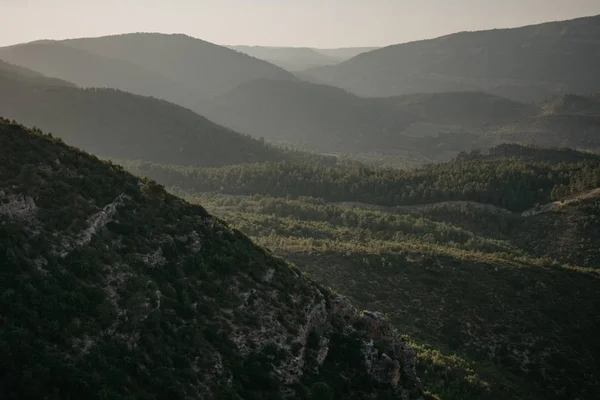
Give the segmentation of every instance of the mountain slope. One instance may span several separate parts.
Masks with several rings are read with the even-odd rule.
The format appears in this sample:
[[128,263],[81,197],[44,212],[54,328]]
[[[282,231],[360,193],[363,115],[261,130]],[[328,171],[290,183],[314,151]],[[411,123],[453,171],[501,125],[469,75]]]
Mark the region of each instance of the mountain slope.
[[594,96],[560,95],[552,98],[538,105],[537,112],[495,128],[491,129],[494,135],[510,141],[527,144],[535,144],[547,146],[568,147],[594,151],[600,150],[600,97]]
[[[239,86],[235,89],[217,98],[205,112],[210,118],[231,128],[273,141],[292,143],[320,151],[355,152],[409,150],[428,156],[436,151],[439,157],[446,151],[457,152],[478,145],[489,147],[493,142],[493,137],[487,144],[466,133],[477,133],[480,138],[484,130],[516,121],[537,111],[538,108],[480,92],[461,92],[415,95],[387,98],[362,98],[335,87],[298,81],[257,80]],[[449,137],[435,139],[437,135]]]
[[76,85],[67,81],[55,78],[51,78],[32,70],[8,63],[0,59],[0,75],[5,79],[9,79],[18,81],[22,83],[28,83],[33,85],[56,86],[75,87]]
[[[177,171],[168,173],[157,166],[146,171],[151,176],[188,194],[187,199],[200,202],[273,251],[293,261],[301,269],[367,308],[378,308],[390,313],[394,322],[414,340],[471,362],[472,374],[461,381],[450,371],[445,379],[436,374],[444,367],[430,369],[427,354],[422,354],[424,386],[446,399],[595,399],[599,389],[600,349],[595,329],[598,322],[600,279],[598,242],[600,209],[600,156],[568,150],[545,149],[505,145],[485,155],[474,153],[446,164],[434,165],[416,171],[371,171],[365,168],[322,170],[311,165],[259,165],[189,170],[176,181]],[[447,363],[439,358],[437,366]]]
[[325,49],[319,48],[315,49],[317,52],[333,57],[337,58],[340,62],[354,57],[360,54],[369,52],[377,49],[377,47],[349,47],[345,48],[333,48]]
[[81,86],[119,89],[136,94],[156,97],[202,112],[204,102],[213,96],[225,92],[246,81],[263,78],[296,80],[292,74],[266,62],[220,46],[184,35],[173,35],[142,33],[92,38],[73,39],[62,41],[41,41],[0,48],[0,58],[17,65],[29,68],[45,75],[67,80]]
[[367,150],[369,146],[376,146],[394,132],[406,127],[411,119],[389,107],[379,105],[334,87],[297,81],[256,80],[239,86],[235,89],[215,99],[207,113],[215,121],[257,136],[263,136],[269,140],[283,141],[310,146],[322,151],[326,150],[331,151]]
[[318,151],[334,152],[390,154],[398,159],[410,155],[421,162],[447,160],[460,152],[475,149],[486,149],[503,142],[583,148],[598,151],[600,147],[597,133],[600,128],[600,109],[597,98],[572,95],[556,97],[542,103],[526,104],[483,92],[463,92],[429,93],[377,98],[362,98],[335,87],[299,81],[256,80],[239,86],[235,89],[216,98],[206,112],[210,118],[234,129],[273,141],[289,143]]
[[486,90],[517,99],[532,100],[526,92],[538,92],[537,99],[553,93],[571,93],[589,94],[600,90],[600,78],[596,72],[600,59],[600,16],[596,16],[510,29],[503,29],[475,32],[462,32],[434,39],[391,46],[360,55],[336,66],[322,67],[306,71],[322,82],[343,88],[357,94],[372,97],[397,95],[411,93],[468,90]]
[[124,90],[132,93],[149,96],[153,96],[172,101],[182,101],[189,98],[187,89],[180,84],[142,66],[126,61],[94,54],[83,50],[70,47],[56,41],[40,41],[30,43],[0,48],[0,57],[8,62],[37,71],[49,77],[59,78],[76,84],[83,87],[111,88]]
[[70,144],[104,157],[139,159],[157,162],[199,165],[221,165],[242,162],[251,162],[286,158],[285,153],[251,137],[242,135],[215,124],[185,108],[164,101],[109,89],[81,89],[74,87],[56,85],[53,79],[49,84],[36,78],[33,82],[28,76],[13,73],[0,65],[0,113],[7,118],[14,119],[55,132]]
[[205,98],[223,93],[242,83],[256,79],[295,79],[291,73],[268,63],[224,47],[185,35],[177,34],[170,35],[154,33],[138,33],[132,34],[67,40],[61,43],[99,55],[128,61],[145,67],[193,90]]
[[[38,132],[30,132],[20,126],[0,120],[0,264],[1,313],[0,318],[0,397],[8,399],[38,398],[59,399],[77,398],[96,399],[277,399],[285,396],[302,399],[319,399],[319,394],[359,400],[370,397],[417,399],[421,397],[414,366],[414,352],[379,313],[358,313],[347,301],[301,276],[298,272],[198,206],[193,206],[167,193],[150,179],[138,188],[138,179],[112,164],[104,163]],[[383,347],[374,345],[373,340],[387,344]]]

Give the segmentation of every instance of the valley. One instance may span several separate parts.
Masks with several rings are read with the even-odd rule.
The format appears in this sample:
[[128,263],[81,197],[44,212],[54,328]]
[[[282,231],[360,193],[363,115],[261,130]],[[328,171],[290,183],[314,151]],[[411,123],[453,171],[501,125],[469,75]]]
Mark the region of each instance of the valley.
[[[512,28],[461,32],[431,39],[381,46],[302,46],[220,45],[185,33],[136,32],[104,36],[54,35],[0,47],[0,399],[362,400],[594,400],[600,392],[600,247],[600,15]],[[229,29],[216,18],[193,22],[209,32],[219,21],[221,34]],[[250,37],[258,29],[238,28]]]

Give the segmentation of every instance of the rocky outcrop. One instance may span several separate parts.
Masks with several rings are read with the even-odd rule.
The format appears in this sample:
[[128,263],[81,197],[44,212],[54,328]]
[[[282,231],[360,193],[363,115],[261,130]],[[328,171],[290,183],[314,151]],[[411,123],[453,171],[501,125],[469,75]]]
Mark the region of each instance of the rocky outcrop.
[[392,387],[394,392],[402,399],[421,399],[421,384],[416,372],[416,352],[402,337],[382,313],[367,311],[358,312],[348,300],[336,294],[330,294],[330,319],[340,319],[344,321],[344,329],[347,335],[357,331],[366,332],[367,336],[362,341],[361,351],[364,361],[361,367],[372,380],[382,385]]
[[108,204],[100,211],[89,218],[87,222],[87,228],[78,233],[76,237],[65,238],[63,242],[63,248],[60,254],[61,257],[66,257],[73,249],[84,246],[90,243],[93,236],[100,230],[105,227],[106,224],[112,220],[117,211],[117,207],[123,205],[126,200],[130,199],[130,197],[124,194],[120,194],[114,201]]
[[5,215],[10,218],[19,219],[28,219],[34,216],[37,210],[35,202],[33,198],[29,196],[17,195],[6,195],[3,190],[0,194],[0,215]]

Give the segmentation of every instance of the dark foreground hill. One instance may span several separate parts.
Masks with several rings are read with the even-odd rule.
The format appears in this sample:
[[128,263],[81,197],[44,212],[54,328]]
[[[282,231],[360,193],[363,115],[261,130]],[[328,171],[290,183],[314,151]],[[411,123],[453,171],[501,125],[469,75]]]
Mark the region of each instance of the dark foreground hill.
[[359,55],[341,64],[312,69],[305,72],[322,82],[343,88],[357,94],[372,97],[397,95],[411,93],[455,91],[460,90],[483,90],[520,100],[539,100],[553,93],[566,93],[589,94],[600,90],[600,78],[596,72],[600,63],[600,15],[566,21],[554,22],[511,29],[502,29],[474,32],[462,32],[430,40],[394,45]]
[[111,89],[80,89],[68,83],[38,76],[33,77],[8,67],[9,64],[0,64],[0,114],[7,118],[19,120],[32,126],[37,126],[54,133],[69,143],[100,156],[148,160],[159,162],[198,165],[220,165],[281,159],[292,156],[261,141],[220,126],[193,112],[180,106],[153,98],[140,96]]
[[114,166],[67,146],[47,136],[1,120],[0,125],[0,310],[0,398],[6,399],[278,399],[285,396],[302,399],[344,398],[415,399],[420,397],[414,352],[378,313],[358,313],[346,300],[304,278],[301,274],[198,206],[193,206],[165,192],[160,186],[147,179],[140,188],[137,178]]

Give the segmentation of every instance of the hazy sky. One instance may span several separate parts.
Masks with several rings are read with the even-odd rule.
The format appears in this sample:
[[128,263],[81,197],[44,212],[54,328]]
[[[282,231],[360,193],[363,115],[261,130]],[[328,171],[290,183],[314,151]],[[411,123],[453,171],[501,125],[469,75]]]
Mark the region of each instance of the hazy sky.
[[534,23],[600,14],[600,0],[0,0],[0,46],[44,38],[53,39],[145,31],[172,33],[183,33],[219,44],[245,44],[326,47],[385,45],[432,37],[459,31],[519,26]]

